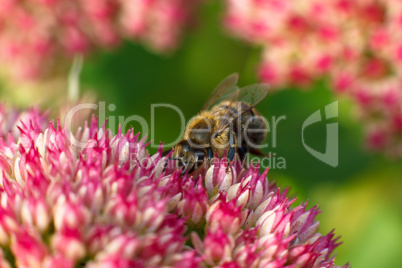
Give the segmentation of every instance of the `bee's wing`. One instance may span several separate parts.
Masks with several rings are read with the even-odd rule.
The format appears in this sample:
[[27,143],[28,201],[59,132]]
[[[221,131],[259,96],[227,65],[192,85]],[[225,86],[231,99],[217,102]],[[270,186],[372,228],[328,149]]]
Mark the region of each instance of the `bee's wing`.
[[249,105],[250,107],[238,114],[234,117],[230,116],[230,108],[228,107],[226,111],[222,117],[223,120],[219,120],[219,125],[218,125],[215,133],[219,135],[221,133],[231,126],[232,122],[238,118],[243,114],[249,111],[253,108],[264,99],[267,95],[269,91],[269,84],[254,84],[239,89],[234,93],[235,97],[234,102],[243,102]]
[[220,83],[211,94],[207,100],[202,110],[209,110],[217,104],[218,104],[223,101],[228,100],[235,100],[237,97],[238,92],[239,88],[237,86],[238,79],[238,75],[239,74],[235,73],[227,77],[221,82]]
[[238,101],[243,102],[248,104],[252,107],[254,107],[259,103],[266,97],[268,93],[270,88],[268,84],[254,84],[239,89],[239,92],[236,101]]

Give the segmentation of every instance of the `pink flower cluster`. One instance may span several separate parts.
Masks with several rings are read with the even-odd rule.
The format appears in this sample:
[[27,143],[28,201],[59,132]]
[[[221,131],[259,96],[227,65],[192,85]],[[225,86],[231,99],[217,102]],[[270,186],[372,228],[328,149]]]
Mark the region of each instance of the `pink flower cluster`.
[[276,87],[281,87],[292,84],[303,87],[309,86],[314,80],[324,77],[328,77],[335,92],[346,95],[354,101],[366,128],[368,143],[373,149],[386,150],[392,155],[402,158],[402,33],[402,2],[397,0],[362,0],[354,1],[340,0],[318,1],[300,0],[296,1],[264,0],[226,0],[227,8],[225,23],[232,33],[249,42],[263,46],[263,59],[259,69],[260,78]]
[[308,267],[337,267],[331,254],[338,244],[332,232],[324,236],[316,231],[320,224],[313,219],[319,213],[316,207],[308,209],[304,203],[291,209],[292,200],[287,199],[286,192],[280,193],[279,188],[266,180],[268,170],[259,175],[258,168],[244,169],[238,161],[226,173],[226,163],[218,160],[210,167],[195,177],[181,176],[181,171],[169,166],[164,170],[167,159],[161,155],[162,148],[154,155],[150,156],[146,149],[146,144],[130,131],[123,135],[120,131],[115,135],[103,127],[98,128],[96,120],[79,130],[76,135],[51,123],[43,129],[35,114],[31,114],[30,121],[19,123],[20,136],[15,139],[10,138],[8,142],[0,140],[0,267],[92,267]]
[[2,0],[0,4],[0,59],[3,63],[3,68],[11,69],[15,76],[26,78],[37,78],[49,73],[52,68],[59,67],[61,58],[68,58],[76,54],[85,54],[97,48],[109,48],[120,42],[122,38],[140,40],[156,51],[168,51],[177,47],[180,36],[184,28],[192,23],[196,10],[201,0],[105,0],[101,1],[95,0]]
[[29,125],[32,120],[32,124],[36,124],[36,128],[40,128],[43,129],[48,123],[48,113],[42,113],[39,108],[32,108],[26,111],[20,111],[11,108],[6,105],[0,103],[0,139],[5,140],[10,140],[11,143],[21,135],[19,129],[24,125]]

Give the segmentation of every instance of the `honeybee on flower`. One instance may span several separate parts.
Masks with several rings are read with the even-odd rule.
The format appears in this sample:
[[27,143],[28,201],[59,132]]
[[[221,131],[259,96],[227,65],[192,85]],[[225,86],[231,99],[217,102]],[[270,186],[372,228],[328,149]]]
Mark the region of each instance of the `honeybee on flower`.
[[226,154],[229,164],[233,161],[236,153],[238,153],[240,160],[244,159],[247,153],[251,153],[262,156],[266,154],[257,147],[263,143],[266,137],[267,129],[266,121],[254,107],[264,99],[268,93],[269,86],[266,84],[256,84],[240,88],[237,86],[238,78],[238,74],[232,74],[222,81],[213,92],[206,102],[202,110],[198,115],[191,119],[186,128],[182,139],[174,147],[174,155],[171,159],[177,161],[177,167],[183,167],[182,172],[192,172],[204,164],[205,160],[211,161],[216,154],[219,158]]

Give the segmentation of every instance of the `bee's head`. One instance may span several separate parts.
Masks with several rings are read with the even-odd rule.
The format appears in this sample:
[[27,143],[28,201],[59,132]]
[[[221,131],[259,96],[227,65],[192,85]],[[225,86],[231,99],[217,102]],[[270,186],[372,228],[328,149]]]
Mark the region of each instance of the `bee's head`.
[[197,149],[192,147],[187,140],[181,140],[174,148],[174,156],[172,159],[176,160],[176,166],[179,168],[183,167],[182,174],[183,174],[187,171],[190,173],[194,171],[203,164],[205,156],[205,152],[201,149]]

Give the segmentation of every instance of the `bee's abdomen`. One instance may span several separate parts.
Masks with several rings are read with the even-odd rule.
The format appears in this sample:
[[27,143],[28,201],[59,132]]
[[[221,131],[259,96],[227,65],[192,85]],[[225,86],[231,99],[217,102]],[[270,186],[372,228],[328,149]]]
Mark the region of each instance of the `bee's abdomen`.
[[265,120],[258,111],[256,111],[253,107],[250,111],[250,113],[246,113],[244,117],[242,115],[242,119],[244,131],[243,135],[248,137],[246,141],[245,137],[243,141],[245,143],[246,147],[255,147],[252,145],[261,145],[265,141],[267,134],[267,125]]

